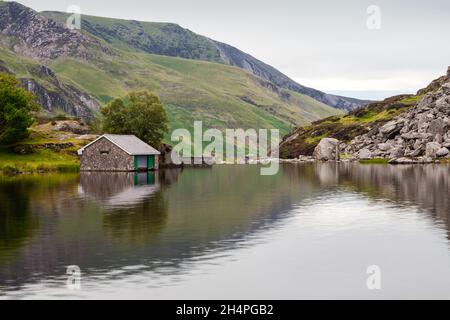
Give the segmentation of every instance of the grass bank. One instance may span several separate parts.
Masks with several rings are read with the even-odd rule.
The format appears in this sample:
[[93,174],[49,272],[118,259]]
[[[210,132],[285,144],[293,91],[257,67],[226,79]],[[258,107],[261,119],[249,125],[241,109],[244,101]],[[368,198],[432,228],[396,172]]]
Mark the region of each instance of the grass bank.
[[[80,167],[77,154],[77,150],[92,140],[96,136],[87,137],[65,131],[59,131],[57,126],[61,122],[53,123],[36,124],[30,128],[30,136],[26,139],[14,145],[0,147],[0,174],[5,174],[10,175],[24,173],[66,172],[78,172]],[[68,125],[76,123],[76,121],[63,121]]]
[[7,148],[0,148],[0,171],[4,174],[34,173],[43,172],[75,172],[79,171],[79,162],[77,157],[64,153],[45,149],[36,151],[35,153],[24,155],[14,153]]

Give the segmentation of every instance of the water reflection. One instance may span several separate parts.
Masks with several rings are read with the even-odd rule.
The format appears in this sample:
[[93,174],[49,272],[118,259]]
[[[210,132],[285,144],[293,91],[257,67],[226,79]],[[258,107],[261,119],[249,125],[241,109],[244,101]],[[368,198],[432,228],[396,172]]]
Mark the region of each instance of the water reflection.
[[318,183],[323,187],[338,186],[362,193],[374,199],[388,200],[394,203],[398,206],[404,205],[405,206],[411,205],[418,206],[426,214],[430,215],[436,223],[445,223],[447,230],[450,230],[450,166],[437,164],[421,165],[403,165],[399,166],[383,165],[331,164],[322,164],[320,163],[315,165],[315,170]]
[[95,200],[102,204],[105,209],[121,209],[132,208],[141,203],[154,194],[160,191],[160,183],[154,176],[158,174],[154,172],[141,172],[137,173],[123,172],[82,172],[80,175],[80,183],[79,194]]
[[25,239],[31,237],[38,226],[38,217],[32,214],[30,208],[30,199],[29,190],[33,187],[28,184],[22,183],[18,184],[13,182],[6,182],[4,183],[0,183],[0,255],[4,256],[8,255],[9,251],[21,247],[24,243]]
[[[156,272],[163,272],[169,268],[173,274],[185,261],[198,260],[211,253],[232,254],[233,250],[248,245],[249,237],[263,242],[267,240],[263,231],[284,228],[296,206],[315,202],[320,203],[323,196],[362,195],[376,201],[391,201],[394,208],[420,208],[423,215],[431,218],[437,228],[441,228],[443,222],[448,233],[450,208],[450,174],[448,166],[435,165],[417,166],[400,166],[318,163],[297,165],[287,164],[282,166],[279,174],[272,176],[260,176],[258,166],[220,166],[209,169],[162,170],[150,173],[82,173],[78,175],[62,175],[0,179],[0,290],[20,289],[24,285],[46,279],[63,279],[66,265],[79,265],[85,275],[108,274],[115,270],[137,266]],[[353,206],[360,206],[361,202],[354,202]]]

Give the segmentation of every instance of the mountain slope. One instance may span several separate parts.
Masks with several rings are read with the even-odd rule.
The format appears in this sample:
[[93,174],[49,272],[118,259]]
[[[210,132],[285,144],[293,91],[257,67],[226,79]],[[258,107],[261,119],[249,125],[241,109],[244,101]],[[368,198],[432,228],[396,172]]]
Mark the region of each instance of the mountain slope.
[[[304,94],[332,107],[345,110],[351,110],[369,102],[365,100],[361,100],[333,95],[300,85],[276,69],[268,65],[232,46],[198,35],[173,23],[162,23],[131,21],[83,15],[81,27],[86,32],[104,40],[109,43],[127,50],[141,50],[149,53],[193,59],[218,62],[239,67],[275,84],[280,87]],[[68,14],[59,12],[42,12],[45,16],[62,22],[66,21]]]
[[[278,128],[285,134],[294,126],[303,124],[341,112],[308,96],[282,87],[237,67],[215,61],[202,61],[204,52],[205,38],[198,36],[195,47],[187,47],[178,55],[187,55],[186,58],[151,54],[146,51],[126,46],[114,37],[108,41],[90,33],[69,30],[64,25],[15,2],[0,2],[0,68],[16,74],[29,89],[37,94],[44,108],[50,112],[58,110],[86,118],[94,118],[100,103],[105,103],[116,97],[124,96],[130,90],[151,90],[159,95],[169,115],[171,129],[182,127],[191,128],[194,120],[203,120],[205,127],[228,128]],[[169,40],[165,54],[171,53],[173,48],[180,48],[179,43],[171,48]],[[160,42],[165,43],[167,39],[165,35]],[[194,42],[189,38],[189,45]]]

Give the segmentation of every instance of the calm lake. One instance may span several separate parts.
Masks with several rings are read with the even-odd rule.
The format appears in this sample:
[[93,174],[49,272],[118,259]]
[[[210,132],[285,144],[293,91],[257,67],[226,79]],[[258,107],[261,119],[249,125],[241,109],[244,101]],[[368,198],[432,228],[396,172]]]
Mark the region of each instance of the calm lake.
[[[359,298],[363,299],[404,298],[450,298],[450,165],[377,165],[316,163],[312,164],[283,164],[277,176],[261,176],[257,165],[217,166],[205,169],[163,170],[150,174],[106,173],[92,173],[10,177],[0,177],[0,299],[34,298],[217,299],[260,299]],[[368,290],[368,266],[379,266],[381,290]],[[67,285],[67,267],[77,265],[81,271],[80,288]]]

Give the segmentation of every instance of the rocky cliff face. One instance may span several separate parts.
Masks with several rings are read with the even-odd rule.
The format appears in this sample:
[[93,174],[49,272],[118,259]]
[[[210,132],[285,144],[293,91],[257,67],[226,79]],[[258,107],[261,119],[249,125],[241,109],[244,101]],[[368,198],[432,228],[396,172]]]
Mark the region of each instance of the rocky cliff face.
[[90,47],[97,48],[104,52],[109,52],[107,48],[101,46],[99,42],[85,36],[78,31],[69,29],[63,24],[47,18],[43,16],[31,9],[15,2],[2,3],[0,7],[0,33],[3,35],[0,39],[1,43],[16,52],[27,55],[34,58],[49,59],[54,59],[63,56],[71,56],[89,59],[93,54],[87,49]]
[[94,117],[94,113],[99,110],[99,106],[98,102],[85,93],[70,85],[61,83],[51,69],[44,66],[40,66],[30,71],[30,72],[49,85],[44,86],[33,78],[24,78],[20,79],[23,86],[25,88],[36,96],[42,108],[50,113],[53,113],[60,111],[88,120],[92,119]]
[[[54,59],[66,56],[82,59],[89,59],[100,52],[104,54],[111,54],[111,50],[103,46],[96,40],[90,39],[78,31],[70,30],[63,24],[47,18],[29,8],[14,2],[0,2],[0,46],[22,55],[30,57],[36,60],[38,64],[34,65],[25,64],[28,73],[32,77],[24,77],[20,79],[24,88],[36,95],[41,106],[50,113],[60,111],[89,120],[99,108],[98,102],[86,93],[68,84],[61,82],[56,76],[52,70],[45,66],[39,64],[49,59]],[[13,73],[4,61],[0,59],[0,72]]]
[[417,159],[425,161],[435,158],[444,157],[449,157],[450,151],[450,66],[446,75],[432,82],[428,89],[433,91],[424,95],[422,99],[414,106],[382,126],[375,127],[367,133],[356,137],[347,145],[343,144],[341,148],[343,152],[360,159],[383,158],[389,158],[393,163],[402,158]]

